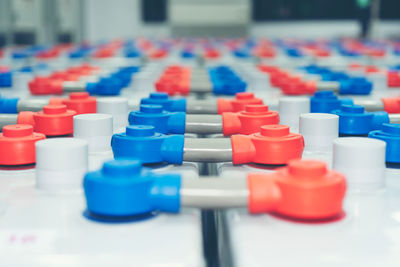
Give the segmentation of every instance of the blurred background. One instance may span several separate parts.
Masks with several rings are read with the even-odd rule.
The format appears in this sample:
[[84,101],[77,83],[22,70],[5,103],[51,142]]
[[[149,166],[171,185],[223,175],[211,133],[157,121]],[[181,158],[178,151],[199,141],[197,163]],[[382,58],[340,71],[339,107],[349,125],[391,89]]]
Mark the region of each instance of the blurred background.
[[151,37],[156,36],[197,36],[202,37],[221,36],[240,37],[251,36],[278,37],[329,38],[333,37],[394,38],[400,37],[400,0],[394,0],[204,0],[40,0],[0,0],[0,47],[9,44],[42,44],[108,40],[114,38],[129,38],[139,36]]

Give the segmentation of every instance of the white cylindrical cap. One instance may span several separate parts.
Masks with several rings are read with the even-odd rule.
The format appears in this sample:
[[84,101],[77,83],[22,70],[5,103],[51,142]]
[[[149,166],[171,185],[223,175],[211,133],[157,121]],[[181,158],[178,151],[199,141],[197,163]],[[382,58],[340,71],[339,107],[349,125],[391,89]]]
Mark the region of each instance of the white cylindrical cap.
[[98,98],[97,101],[97,112],[100,113],[106,114],[110,114],[113,116],[113,120],[114,132],[118,130],[118,129],[125,128],[128,124],[128,111],[129,113],[128,105],[128,101],[126,98],[118,97],[106,97],[102,98]]
[[53,139],[47,139],[36,142],[36,184],[38,189],[55,192],[82,190],[82,184],[83,178],[88,169],[88,144],[85,140],[74,138],[55,138]]
[[384,187],[385,183],[385,157],[386,143],[383,141],[375,139],[363,137],[345,137],[343,138],[338,138],[333,141],[333,169],[345,175],[350,189],[360,191],[379,189]]
[[12,76],[12,86],[14,90],[19,90],[24,91],[28,90],[28,83],[35,77],[33,73],[31,72],[20,72],[16,71],[18,72],[14,72]]
[[328,152],[332,150],[333,142],[338,136],[339,118],[337,115],[325,113],[308,113],[300,115],[299,133],[303,135],[305,143],[305,151]]
[[73,118],[74,138],[85,139],[88,143],[88,147],[89,153],[98,152],[103,152],[111,150],[111,140],[113,133],[113,117],[109,114],[104,114],[94,113],[92,114],[83,114],[74,116]]
[[290,126],[290,127],[293,132],[297,132],[299,128],[299,119],[300,115],[306,113],[310,113],[310,102],[309,98],[303,97],[282,97],[279,101],[279,106],[280,124],[286,125]]

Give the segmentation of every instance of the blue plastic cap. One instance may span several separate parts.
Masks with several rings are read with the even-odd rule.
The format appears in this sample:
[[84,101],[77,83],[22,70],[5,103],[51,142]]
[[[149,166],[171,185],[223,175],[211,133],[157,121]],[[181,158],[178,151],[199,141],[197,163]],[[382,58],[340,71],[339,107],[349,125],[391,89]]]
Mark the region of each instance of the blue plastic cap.
[[149,97],[147,98],[142,98],[140,103],[143,105],[144,104],[160,105],[162,106],[164,110],[171,111],[170,108],[172,101],[173,100],[168,98],[168,94],[164,93],[150,93]]
[[371,131],[367,137],[379,139],[386,142],[386,162],[393,163],[400,163],[400,124],[394,124],[384,123],[382,126],[382,130]]
[[15,59],[24,59],[28,57],[29,53],[25,51],[16,51],[12,52],[12,58]]
[[154,104],[163,106],[163,109],[167,111],[176,112],[186,112],[186,99],[183,98],[179,99],[172,99],[168,97],[168,94],[164,93],[150,93],[149,97],[141,99],[141,104]]
[[153,183],[150,193],[151,205],[156,209],[160,211],[168,212],[172,212],[176,213],[180,211],[180,196],[181,180],[181,176],[177,174],[163,174],[162,177],[156,178]]
[[[154,126],[156,132],[167,134],[183,134],[185,131],[185,120],[186,116],[185,113],[181,112],[174,113],[174,112],[163,111],[163,106],[159,105],[141,105],[139,111],[134,111],[130,112],[128,119],[130,125],[149,125]],[[170,118],[173,117],[173,119]]]
[[126,132],[127,136],[136,137],[151,137],[155,135],[155,129],[153,126],[145,125],[136,125],[134,126],[130,126],[126,127]]
[[[93,213],[103,216],[129,216],[143,214],[152,212],[153,208],[149,199],[148,194],[153,182],[154,178],[150,175],[141,172],[140,162],[135,160],[118,160],[114,161],[106,162],[101,170],[87,173],[84,178],[83,184],[88,210]],[[131,174],[126,171],[132,169],[137,171]]]
[[333,92],[334,91],[319,91],[314,94],[314,96],[310,98],[310,111],[313,113],[329,113],[334,110],[342,108],[341,107],[341,102]]
[[333,91],[317,91],[314,95],[314,97],[321,98],[337,98]]
[[357,105],[342,105],[341,108],[342,111],[346,113],[361,114],[363,114],[365,109],[364,108],[363,106]]
[[371,93],[372,89],[372,83],[364,78],[353,78],[349,79],[340,81],[339,93],[342,94],[365,95],[367,95]]
[[196,55],[192,52],[188,51],[184,51],[181,53],[181,57],[184,58],[194,58],[195,56]]
[[86,90],[90,95],[91,93],[91,95],[96,93],[97,83],[90,82],[86,84]]
[[22,72],[29,73],[33,72],[33,67],[31,66],[25,66],[21,68],[17,71]]
[[168,95],[167,93],[157,92],[152,92],[154,93],[150,93],[149,98],[152,99],[157,100],[155,99],[162,100],[168,99]]
[[[121,83],[118,79],[110,77],[111,78],[103,78],[96,84],[95,89],[92,93],[97,95],[101,95],[112,96],[119,95],[122,88]],[[89,90],[91,89],[87,88],[86,89],[89,93],[90,92]]]
[[167,162],[174,164],[182,164],[183,160],[184,146],[184,135],[172,135],[167,138],[166,138],[163,143],[161,147],[161,155],[164,161]]
[[11,87],[12,85],[12,73],[10,72],[0,72],[0,87]]
[[140,107],[140,111],[141,113],[152,114],[158,114],[163,112],[163,107],[160,105],[141,105]]
[[170,133],[168,127],[168,119],[172,114],[171,112],[163,111],[163,107],[160,105],[141,105],[139,111],[133,111],[129,113],[128,120],[130,125],[150,125],[154,127],[156,132],[165,134]]
[[0,98],[0,113],[16,114],[18,113],[17,106],[19,99],[20,98],[9,98],[11,99],[4,98]]
[[[375,130],[376,125],[374,122],[374,113],[364,112],[364,107],[356,105],[343,105],[340,110],[335,110],[330,112],[339,116],[339,134],[344,135],[367,135],[370,131]],[[377,119],[379,121],[381,119],[379,115]]]
[[122,160],[111,160],[104,163],[102,170],[103,174],[108,175],[111,177],[117,177],[133,175],[139,175],[141,171],[141,162],[138,160],[131,160],[126,159]]
[[183,134],[185,133],[186,125],[186,114],[183,112],[177,112],[172,114],[168,120],[168,125],[169,133],[178,134]]
[[161,210],[175,212],[179,211],[180,201],[179,195],[180,183],[180,176],[169,174],[154,174],[150,172],[142,170],[140,161],[123,159],[105,162],[102,169],[94,172],[89,172],[85,175],[83,183],[88,210],[92,213],[98,216],[115,217],[120,217],[125,218],[129,216],[148,214],[160,209]]
[[371,127],[371,130],[378,130],[382,129],[383,125],[383,124],[391,122],[390,121],[389,116],[387,112],[383,111],[379,111],[375,112],[372,112],[373,116]]
[[342,106],[343,105],[354,105],[354,103],[352,99],[348,98],[341,98],[343,99],[339,99]]
[[156,132],[153,126],[145,125],[133,125],[126,127],[126,133],[114,134],[111,140],[111,144],[115,159],[127,158],[136,159],[140,159],[144,163],[156,163],[165,162],[161,154],[161,147],[163,143],[167,136]]
[[181,98],[179,99],[173,99],[170,107],[170,111],[177,112],[186,112],[187,108],[187,100],[185,98]]

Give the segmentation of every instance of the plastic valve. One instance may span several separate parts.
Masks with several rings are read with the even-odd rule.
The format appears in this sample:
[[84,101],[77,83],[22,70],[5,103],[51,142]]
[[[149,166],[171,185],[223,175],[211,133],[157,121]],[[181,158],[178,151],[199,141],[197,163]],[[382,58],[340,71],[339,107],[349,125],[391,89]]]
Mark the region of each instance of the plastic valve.
[[[273,173],[252,173],[247,175],[247,189],[249,193],[249,198],[247,204],[250,213],[260,213],[269,212],[293,219],[312,220],[330,219],[339,216],[343,212],[342,208],[346,187],[345,177],[341,174],[327,169],[325,163],[316,161],[305,161],[296,160],[289,162],[288,166],[280,169]],[[84,188],[88,211],[91,218],[106,220],[133,220],[152,216],[160,211],[173,212],[179,212],[181,204],[180,190],[183,185],[181,175],[169,174],[156,174],[142,169],[140,160],[125,160],[106,161],[100,170],[87,173],[84,178]]]
[[[313,220],[328,219],[338,217],[343,211],[343,201],[346,190],[346,181],[344,175],[332,170],[328,170],[325,163],[317,161],[305,160],[293,160],[289,162],[287,167],[281,168],[273,173],[253,173],[248,175],[248,179],[250,187],[249,206],[250,213],[270,212],[296,219]],[[274,185],[275,192],[266,192],[266,190],[271,191],[271,181]],[[271,207],[271,199],[264,199],[267,197],[271,198],[274,194]]]
[[141,104],[154,105],[160,105],[162,106],[164,110],[172,112],[186,112],[186,99],[182,98],[183,99],[173,99],[168,97],[168,94],[164,93],[160,93],[156,92],[158,93],[150,93],[149,97],[141,99]]
[[368,135],[368,137],[372,138],[379,139],[386,142],[386,162],[391,163],[400,163],[400,153],[399,155],[400,147],[400,124],[394,124],[384,123],[381,130],[371,131]]
[[243,93],[237,93],[233,99],[229,99],[219,98],[217,101],[217,105],[218,113],[221,114],[225,112],[237,112],[242,111],[244,110],[246,105],[252,104],[256,105],[260,104],[261,105],[263,104],[263,100],[259,98],[256,98],[253,93],[245,92],[241,92]]
[[[154,174],[143,169],[139,160],[116,160],[105,162],[101,170],[87,173],[84,178],[84,187],[88,211],[96,218],[106,219],[111,217],[114,221],[117,218],[124,220],[151,216],[160,209],[171,212],[178,212],[180,208],[179,190],[180,186],[180,176],[172,174]],[[169,197],[163,197],[162,201],[158,201],[157,195],[166,192],[159,192],[159,187],[156,181],[164,182],[167,180],[170,184]]]
[[264,125],[279,124],[279,116],[278,112],[274,111],[270,111],[266,105],[246,105],[245,110],[240,112],[234,113],[227,112],[222,114],[223,128],[223,135],[228,136],[234,134],[251,134],[259,131],[260,127]]
[[47,136],[56,136],[69,135],[73,133],[73,116],[76,115],[76,112],[72,110],[68,110],[65,105],[48,105],[44,106],[42,111],[34,112],[20,112],[17,119],[18,124],[29,124],[33,126],[35,132],[43,133]]
[[288,125],[265,125],[260,127],[260,132],[246,136],[242,135],[235,135],[231,136],[233,158],[232,162],[235,164],[254,163],[272,165],[280,165],[287,164],[290,159],[301,159],[304,148],[304,140],[301,134],[290,133]]
[[383,111],[373,112],[365,112],[363,106],[353,105],[342,105],[341,109],[332,111],[332,113],[339,116],[339,133],[343,135],[367,135],[370,131],[377,130],[382,128],[383,123],[389,123],[389,118],[388,113]]
[[76,93],[71,93],[69,94],[69,98],[63,100],[62,103],[66,105],[67,109],[75,111],[77,115],[78,114],[95,113],[97,112],[97,102],[95,97],[93,97],[89,96],[89,93],[85,92],[74,92]]
[[389,98],[383,98],[381,99],[383,103],[384,107],[384,110],[389,113],[400,113],[400,97],[391,97]]
[[329,113],[334,110],[340,109],[342,105],[346,104],[347,105],[353,105],[353,101],[350,99],[340,99],[335,95],[333,91],[319,91],[321,92],[316,92],[313,97],[310,98],[310,109],[312,113]]
[[3,127],[3,131],[0,135],[0,151],[3,151],[5,153],[0,153],[0,165],[12,166],[19,165],[32,164],[36,162],[35,155],[35,143],[40,140],[45,139],[45,135],[40,133],[33,132],[33,128],[31,125],[23,124],[18,124],[14,125],[8,125]]
[[164,111],[162,105],[141,105],[139,111],[134,111],[130,112],[128,119],[130,125],[150,125],[155,127],[156,132],[165,134],[172,133],[181,134],[185,133],[185,121],[186,115],[182,112],[172,112]]

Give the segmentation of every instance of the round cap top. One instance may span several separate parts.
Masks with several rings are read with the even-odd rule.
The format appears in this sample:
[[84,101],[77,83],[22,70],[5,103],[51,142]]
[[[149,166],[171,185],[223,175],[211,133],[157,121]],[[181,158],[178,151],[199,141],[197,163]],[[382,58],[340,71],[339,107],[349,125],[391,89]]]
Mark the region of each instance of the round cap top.
[[88,142],[82,139],[70,138],[55,138],[53,139],[48,139],[36,142],[36,161],[37,159],[36,168],[38,169],[58,171],[71,171],[76,169],[87,168],[88,162]]
[[248,112],[261,113],[268,112],[268,110],[269,110],[267,105],[246,105],[245,107],[245,111]]
[[363,151],[364,154],[367,151],[373,152],[374,151],[380,150],[385,148],[385,142],[379,140],[361,137],[347,137],[343,138],[337,138],[334,142],[335,146],[338,148],[342,149],[346,149],[354,151]]
[[66,112],[67,112],[67,106],[65,105],[48,105],[43,107],[43,113],[49,115],[62,114]]
[[293,175],[300,177],[313,178],[317,178],[327,173],[327,168],[326,163],[320,161],[306,160],[291,160],[293,161],[289,161],[288,166],[289,172]]
[[133,160],[124,159],[120,160],[112,160],[105,162],[102,168],[102,172],[106,175],[112,176],[115,177],[115,176],[119,177],[123,176],[132,177],[132,176],[140,173],[141,169],[141,162],[138,160]]
[[91,114],[85,114],[77,115],[73,117],[74,134],[75,137],[85,137],[106,136],[111,136],[113,133],[113,119],[111,114],[105,114],[93,113]]
[[69,96],[70,99],[87,99],[89,97],[89,93],[87,92],[72,92],[74,93],[70,93]]
[[148,96],[152,99],[168,99],[168,94],[164,93],[150,93],[150,96]]
[[8,125],[3,127],[3,136],[8,137],[24,137],[29,136],[33,134],[33,128],[31,125],[23,124],[17,124],[15,125]]
[[[393,135],[398,136],[400,136],[400,124],[396,124],[384,123],[382,129],[383,132]],[[4,132],[4,127],[3,130]]]
[[342,105],[341,108],[342,111],[348,113],[355,113],[360,114],[364,113],[364,108],[363,106],[355,105]]
[[126,135],[134,137],[146,137],[153,136],[155,133],[155,129],[153,126],[147,125],[131,125],[126,127]]
[[346,137],[334,140],[333,155],[333,168],[338,171],[343,173],[347,178],[352,189],[363,190],[377,189],[384,187],[385,175],[385,169],[386,167],[385,162],[386,142],[377,139],[357,137]]
[[279,114],[285,114],[292,115],[298,118],[298,115],[304,113],[309,113],[310,111],[310,102],[309,98],[303,97],[281,97],[279,101]]
[[261,130],[260,132],[262,136],[271,137],[280,137],[288,135],[290,133],[289,126],[283,125],[263,125],[265,126],[261,126]]
[[301,134],[317,135],[321,135],[338,136],[339,126],[339,116],[333,114],[325,113],[307,113],[300,115],[300,125],[299,130]]
[[160,105],[140,105],[140,112],[144,113],[153,114],[161,113],[163,111],[163,107]]
[[126,98],[116,97],[106,97],[102,98],[97,98],[97,111],[98,113],[109,114],[114,114],[112,115],[118,114],[122,114],[127,115],[128,113],[128,101]]
[[252,93],[247,92],[244,92],[240,93],[236,93],[236,96],[235,94],[236,99],[242,100],[246,99],[250,99],[254,98],[254,94]]
[[385,168],[385,155],[386,143],[380,140],[371,138],[355,137],[346,137],[344,138],[338,138],[334,140],[333,163],[335,168],[339,167],[343,167],[350,168],[354,170],[358,169],[371,168]]

